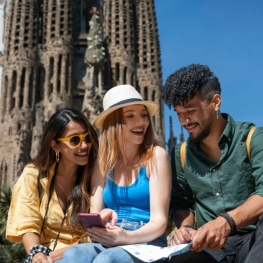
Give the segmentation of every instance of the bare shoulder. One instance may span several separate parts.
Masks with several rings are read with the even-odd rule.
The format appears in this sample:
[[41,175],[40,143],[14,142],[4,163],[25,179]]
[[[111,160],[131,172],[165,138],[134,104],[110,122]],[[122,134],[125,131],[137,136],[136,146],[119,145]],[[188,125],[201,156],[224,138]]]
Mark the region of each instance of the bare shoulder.
[[[152,160],[152,169],[153,174],[162,175],[162,179],[164,177],[170,178],[170,159],[168,154],[165,149],[159,146],[156,146],[154,149],[154,156]],[[158,176],[157,178],[159,178]]]
[[163,158],[161,157],[166,158],[168,157],[168,155],[166,151],[163,147],[157,146],[155,146],[154,149],[154,155],[158,158]]
[[154,158],[156,161],[157,159],[159,163],[161,160],[165,162],[168,162],[169,161],[169,157],[168,154],[164,148],[159,146],[155,146],[154,151]]

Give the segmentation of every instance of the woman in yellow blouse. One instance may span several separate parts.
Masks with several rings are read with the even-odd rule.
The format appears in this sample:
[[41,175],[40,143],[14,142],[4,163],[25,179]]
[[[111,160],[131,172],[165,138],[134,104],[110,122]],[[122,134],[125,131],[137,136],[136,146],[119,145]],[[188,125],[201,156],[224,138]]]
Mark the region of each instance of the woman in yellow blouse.
[[69,247],[77,244],[81,237],[85,232],[77,215],[80,212],[89,210],[89,198],[90,176],[97,157],[98,145],[98,140],[97,135],[93,127],[82,113],[73,109],[65,108],[52,115],[45,127],[40,149],[38,155],[34,161],[25,167],[22,174],[13,189],[11,205],[9,212],[6,233],[6,238],[11,241],[22,242],[29,256],[25,262],[34,263],[40,262],[45,263],[51,263],[56,260],[62,258],[64,251]]

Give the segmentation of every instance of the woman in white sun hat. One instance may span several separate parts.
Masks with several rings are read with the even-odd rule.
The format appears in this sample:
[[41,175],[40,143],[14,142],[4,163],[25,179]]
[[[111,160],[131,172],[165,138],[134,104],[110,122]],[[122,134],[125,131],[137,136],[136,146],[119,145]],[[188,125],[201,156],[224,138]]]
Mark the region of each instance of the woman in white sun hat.
[[167,246],[165,234],[166,229],[171,187],[171,174],[169,158],[164,149],[154,144],[154,133],[150,118],[158,111],[159,105],[155,102],[145,101],[132,85],[120,85],[109,90],[105,95],[103,102],[104,111],[98,116],[94,123],[94,127],[101,130],[99,149],[98,169],[94,171],[91,180],[91,212],[100,214],[106,224],[106,228],[93,227],[86,230],[94,244],[82,244],[68,249],[60,263],[73,262],[77,258],[79,263],[101,262],[105,263],[116,262],[124,263],[143,262],[118,246],[131,244],[144,243],[160,246]]

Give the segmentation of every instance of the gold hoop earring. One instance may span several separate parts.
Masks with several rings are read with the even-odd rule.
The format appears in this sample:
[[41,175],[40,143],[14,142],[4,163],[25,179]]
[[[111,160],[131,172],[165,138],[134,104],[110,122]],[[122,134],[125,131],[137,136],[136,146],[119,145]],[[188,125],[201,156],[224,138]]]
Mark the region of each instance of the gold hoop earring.
[[58,164],[59,160],[59,152],[56,152],[56,161]]

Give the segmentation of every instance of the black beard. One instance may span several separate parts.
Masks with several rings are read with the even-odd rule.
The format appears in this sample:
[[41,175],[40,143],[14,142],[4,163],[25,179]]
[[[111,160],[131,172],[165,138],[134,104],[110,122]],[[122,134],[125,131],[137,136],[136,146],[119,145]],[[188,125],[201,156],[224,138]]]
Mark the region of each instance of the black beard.
[[209,135],[210,131],[210,127],[206,127],[206,129],[204,130],[198,135],[194,138],[192,138],[190,134],[189,138],[190,136],[190,141],[194,143],[199,143],[203,140]]

